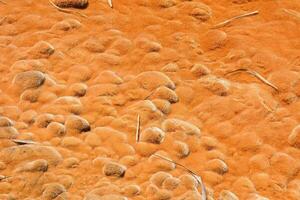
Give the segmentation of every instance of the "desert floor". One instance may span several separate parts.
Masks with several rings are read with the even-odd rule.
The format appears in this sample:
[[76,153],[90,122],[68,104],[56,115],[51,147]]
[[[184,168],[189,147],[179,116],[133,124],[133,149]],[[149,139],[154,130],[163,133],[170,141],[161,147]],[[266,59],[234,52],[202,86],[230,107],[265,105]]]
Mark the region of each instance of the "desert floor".
[[67,7],[62,10],[54,6],[67,1],[69,6],[85,4],[87,0],[53,0],[53,4],[47,0],[0,0],[0,199],[19,200],[67,200],[144,200],[148,199],[161,200],[300,200],[300,1],[294,0],[114,0],[112,9],[106,0],[90,0],[87,8],[80,9]]

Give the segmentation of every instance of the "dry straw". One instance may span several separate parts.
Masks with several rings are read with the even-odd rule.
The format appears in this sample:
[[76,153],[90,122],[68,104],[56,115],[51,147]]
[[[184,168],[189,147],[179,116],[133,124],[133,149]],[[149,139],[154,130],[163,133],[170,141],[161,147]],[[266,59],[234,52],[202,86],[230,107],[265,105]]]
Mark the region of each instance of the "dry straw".
[[140,124],[141,126],[140,122],[141,124],[140,115],[138,115],[137,118],[136,134],[136,142],[138,143],[140,140]]
[[253,16],[259,14],[259,11],[255,11],[251,12],[239,15],[224,21],[213,26],[213,28],[218,28],[223,27],[231,23],[231,22],[236,20],[239,19],[246,17]]
[[55,2],[54,4],[51,0],[49,0],[49,3],[59,11],[71,14],[75,14],[76,16],[76,14],[82,16],[80,17],[85,17],[86,19],[87,16],[77,11],[72,10],[68,9],[61,8],[56,5],[55,6]]
[[283,11],[299,19],[300,19],[300,12],[294,11],[296,10],[288,9],[283,9]]
[[108,0],[108,3],[111,8],[113,8],[113,5],[112,0]]
[[279,92],[279,91],[278,87],[273,84],[267,80],[261,75],[255,71],[243,68],[242,68],[240,69],[239,69],[229,72],[226,74],[225,75],[225,76],[238,73],[245,72],[252,75],[261,81],[265,84],[271,87],[276,91]]
[[29,140],[25,140],[13,139],[12,141],[17,144],[19,145],[34,144],[38,144],[36,142]]
[[159,158],[167,161],[183,168],[194,177],[197,181],[200,186],[201,184],[201,194],[202,200],[206,200],[207,198],[205,186],[203,183],[203,182],[200,176],[198,175],[193,171],[183,165],[172,160],[163,156],[156,154],[152,154],[155,156]]

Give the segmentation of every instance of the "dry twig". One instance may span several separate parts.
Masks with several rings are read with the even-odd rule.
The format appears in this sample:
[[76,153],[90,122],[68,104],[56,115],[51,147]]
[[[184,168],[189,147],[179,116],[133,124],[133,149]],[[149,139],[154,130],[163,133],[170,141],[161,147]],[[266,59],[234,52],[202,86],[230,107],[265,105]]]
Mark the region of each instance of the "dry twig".
[[283,9],[283,11],[293,16],[298,18],[299,20],[300,18],[300,12],[294,11],[296,10],[288,9]]
[[241,18],[252,16],[259,14],[259,11],[254,11],[252,12],[251,12],[239,15],[224,21],[224,22],[219,23],[213,26],[213,28],[219,28],[227,25],[233,21]]
[[137,118],[136,135],[136,142],[139,142],[140,140],[140,115],[138,115]]
[[12,141],[17,144],[19,145],[34,144],[38,144],[36,142],[29,140],[25,140],[13,139]]
[[6,4],[7,4],[7,2],[3,0],[0,0],[1,3]]
[[265,84],[271,87],[278,92],[279,91],[278,87],[277,87],[273,84],[271,83],[258,73],[255,71],[247,69],[242,68],[240,69],[239,69],[229,72],[226,74],[225,75],[225,76],[230,75],[236,73],[245,72],[250,74],[257,78]]
[[50,0],[49,0],[50,4],[54,7],[59,11],[71,14],[75,14],[76,15],[77,14],[81,16],[86,18],[87,16],[83,14],[80,12],[68,9],[61,8],[56,5]]
[[0,20],[0,25],[4,22],[7,17],[6,16],[1,19]]
[[10,178],[10,176],[8,176],[0,175],[0,181]]
[[156,154],[152,154],[155,156],[162,159],[172,163],[179,166],[183,168],[194,177],[197,181],[200,186],[201,184],[201,194],[202,200],[206,200],[207,198],[205,186],[203,183],[203,182],[200,176],[198,175],[193,171],[183,165],[172,160],[163,156]]
[[108,0],[108,3],[111,8],[113,8],[113,5],[112,0]]

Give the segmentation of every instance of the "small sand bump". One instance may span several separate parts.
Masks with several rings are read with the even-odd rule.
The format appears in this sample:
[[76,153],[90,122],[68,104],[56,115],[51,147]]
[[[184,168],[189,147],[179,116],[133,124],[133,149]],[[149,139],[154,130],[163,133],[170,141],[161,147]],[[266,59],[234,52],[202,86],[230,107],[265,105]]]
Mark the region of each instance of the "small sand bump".
[[47,113],[43,113],[45,114],[41,114],[37,116],[35,121],[35,125],[40,128],[45,128],[53,121],[54,117],[54,115]]
[[265,170],[269,168],[270,166],[270,162],[267,155],[262,154],[258,154],[253,156],[249,159],[249,164],[252,169],[257,170]]
[[297,126],[293,128],[293,129],[288,137],[288,142],[289,144],[298,148],[300,148],[300,125],[297,125]]
[[233,191],[240,192],[255,192],[256,190],[255,186],[254,185],[251,180],[247,177],[242,177],[238,178],[233,184],[232,187]]
[[164,72],[177,72],[179,69],[178,65],[175,63],[169,63],[165,65],[161,70]]
[[159,6],[163,8],[169,8],[175,6],[177,4],[176,0],[159,0]]
[[58,175],[58,180],[60,184],[61,184],[68,190],[74,183],[74,178],[72,176],[68,175],[60,175],[59,177]]
[[173,177],[168,177],[163,181],[162,185],[162,189],[163,188],[167,190],[173,190],[177,188],[180,184],[181,183],[180,179]]
[[36,111],[32,110],[29,110],[24,112],[20,115],[20,119],[19,120],[28,124],[33,124],[35,121],[35,119],[37,116],[38,115]]
[[63,193],[67,192],[66,191],[65,187],[62,185],[58,183],[50,183],[45,185],[44,184],[43,189],[42,198],[46,200],[50,200],[55,199]]
[[2,194],[6,194],[10,193],[13,188],[12,184],[7,182],[0,182],[0,193]]
[[153,98],[168,100],[171,103],[175,103],[179,101],[178,97],[175,91],[172,90],[164,86],[162,86],[158,88],[153,92],[154,93],[150,96]]
[[137,38],[135,42],[136,43],[135,45],[140,48],[147,52],[147,53],[154,52],[159,52],[161,50],[162,46],[157,42],[152,41],[144,37],[140,37],[142,38]]
[[198,183],[194,176],[193,176],[189,174],[183,174],[185,175],[181,175],[179,178],[181,182],[186,188],[191,189],[196,189],[198,187]]
[[66,131],[65,126],[63,124],[56,122],[50,122],[47,127],[47,128],[52,135],[53,133],[53,136],[57,136],[60,137],[65,135]]
[[55,50],[53,46],[49,43],[45,41],[40,41],[34,45],[31,49],[29,49],[28,53],[28,57],[34,59],[48,58],[53,54]]
[[7,127],[15,125],[14,124],[12,120],[7,117],[0,116],[0,127]]
[[203,36],[202,40],[201,45],[205,51],[213,50],[224,47],[228,40],[227,34],[225,32],[218,30],[210,30]]
[[186,143],[179,141],[175,141],[173,145],[173,148],[175,152],[176,156],[180,157],[178,158],[183,158],[187,157],[190,153],[190,151],[189,147]]
[[80,146],[83,142],[79,138],[75,137],[64,137],[61,142],[61,145],[64,147],[69,148],[76,147]]
[[91,129],[88,121],[83,118],[79,116],[73,115],[69,115],[66,120],[65,125],[67,132],[71,131],[72,132],[78,132],[78,133],[90,131],[90,129]]
[[13,139],[18,137],[19,133],[17,129],[13,127],[9,126],[11,127],[0,127],[0,139]]
[[228,190],[223,190],[221,192],[220,191],[219,200],[239,200],[239,198],[232,192]]
[[87,85],[83,83],[76,83],[72,84],[69,88],[69,93],[68,91],[69,95],[68,93],[69,96],[81,97],[85,95],[87,90]]
[[27,89],[40,87],[44,82],[45,81],[45,77],[44,74],[38,71],[28,71],[26,72],[22,72],[16,75],[13,81],[13,85],[17,86],[19,88],[23,91]]
[[29,162],[25,164],[21,167],[16,170],[19,172],[46,172],[48,169],[48,164],[47,160],[41,159],[37,159],[39,160],[36,160]]
[[136,166],[134,165],[138,164],[138,160],[139,160],[138,158],[132,155],[125,155],[127,156],[123,156],[120,160],[119,162],[124,165],[127,166]]
[[261,196],[262,195],[254,194],[255,193],[251,194],[247,197],[247,200],[269,200],[269,198]]
[[[192,200],[198,200],[202,198],[202,197],[199,193],[198,191],[192,190],[193,191],[188,191],[183,194],[179,197],[178,196],[178,200],[183,200],[187,199]],[[207,197],[207,200],[212,200],[214,199],[209,199],[209,197]]]
[[166,132],[172,132],[181,131],[188,135],[191,135],[200,136],[201,132],[199,128],[196,126],[186,121],[185,121],[178,119],[172,118],[165,120],[162,124],[162,129]]
[[74,157],[72,157],[64,159],[63,164],[66,168],[76,168],[79,164],[80,160],[79,159]]
[[167,178],[171,178],[172,176],[172,175],[166,172],[160,171],[158,172],[157,172],[151,176],[150,181],[153,184],[159,187],[161,187],[163,183]]
[[125,55],[126,54],[131,50],[133,45],[131,40],[125,38],[122,38],[118,39],[112,43],[111,48],[117,50],[121,55]]
[[193,74],[197,77],[206,76],[204,75],[209,75],[211,73],[210,69],[206,66],[202,64],[196,63],[198,64],[193,65],[193,67],[191,69],[192,74]]
[[93,196],[90,198],[86,198],[83,200],[129,200],[125,197],[120,195],[108,194],[109,195],[97,196],[98,195]]
[[91,78],[92,74],[91,70],[88,67],[84,66],[76,65],[78,66],[74,66],[69,69],[68,72],[63,72],[65,73],[69,73],[68,80],[69,82],[74,83],[82,82],[87,81]]
[[[148,161],[151,166],[153,166],[154,170],[158,171],[159,170],[166,171],[170,171],[174,170],[176,166],[175,164],[162,159],[157,157],[158,156],[153,155],[149,157]],[[164,154],[166,153],[162,151],[161,152],[157,152],[158,155],[159,153],[159,155],[163,153]],[[169,156],[165,157],[168,158],[168,157]]]
[[106,83],[108,84],[96,84],[88,88],[86,96],[90,97],[91,96],[114,96],[118,94],[119,92],[119,87],[117,85],[113,84]]
[[150,143],[143,142],[139,142],[136,147],[136,152],[140,155],[144,157],[148,157],[150,156],[158,150],[158,145]]
[[90,38],[83,43],[83,47],[89,51],[89,52],[96,53],[101,53],[105,51],[105,47],[102,41],[96,38]]
[[154,195],[154,199],[157,200],[168,200],[172,198],[172,193],[170,191],[163,189],[159,189]]
[[122,194],[123,194],[128,197],[133,197],[139,195],[141,191],[141,188],[137,185],[128,185],[122,188]]
[[163,142],[165,136],[165,132],[160,129],[161,128],[154,127],[150,127],[146,129],[141,132],[141,141],[146,142],[152,143],[155,144],[159,144]]
[[20,95],[20,99],[24,101],[30,101],[28,102],[33,103],[37,102],[40,94],[40,91],[38,90],[32,90],[28,89],[30,90],[26,90]]
[[109,176],[123,177],[125,174],[127,168],[124,166],[120,164],[113,162],[109,162],[105,164],[104,163],[103,171],[104,175]]
[[53,4],[54,3],[57,6],[61,8],[69,8],[73,7],[74,8],[84,9],[88,7],[89,1],[87,0],[54,0]]
[[153,90],[159,87],[160,86],[165,86],[171,89],[175,89],[175,85],[173,82],[169,77],[162,73],[157,71],[151,71],[147,72],[144,72],[138,75],[135,80],[139,83],[142,88],[150,90]]
[[122,78],[115,73],[116,72],[106,70],[106,71],[101,72],[93,81],[95,84],[102,84],[107,83],[112,84],[116,84],[118,85],[123,83],[123,82]]
[[270,164],[273,169],[279,173],[288,176],[292,176],[299,171],[300,167],[299,163],[291,156],[285,153],[279,152],[275,152],[270,159]]
[[169,101],[162,99],[153,99],[152,101],[155,105],[157,108],[158,109],[164,114],[169,114],[171,111],[171,103]]
[[44,73],[51,69],[51,65],[47,60],[43,59],[29,59],[25,60],[19,60],[14,63],[10,68],[11,71],[19,73],[21,72],[32,71],[39,71]]
[[8,163],[14,164],[30,159],[43,159],[47,160],[48,164],[51,165],[56,165],[62,161],[62,157],[61,155],[55,148],[46,146],[32,145],[23,145],[19,146],[14,146],[2,149],[0,153],[1,159],[3,162]]
[[206,164],[206,169],[212,171],[216,172],[217,173],[222,175],[228,172],[228,168],[227,164],[223,161],[219,159],[212,159],[214,160],[209,160]]
[[231,86],[230,82],[224,79],[221,79],[211,75],[209,76],[205,76],[198,80],[198,83],[213,93],[213,94],[221,96],[228,96],[230,93],[230,86]]

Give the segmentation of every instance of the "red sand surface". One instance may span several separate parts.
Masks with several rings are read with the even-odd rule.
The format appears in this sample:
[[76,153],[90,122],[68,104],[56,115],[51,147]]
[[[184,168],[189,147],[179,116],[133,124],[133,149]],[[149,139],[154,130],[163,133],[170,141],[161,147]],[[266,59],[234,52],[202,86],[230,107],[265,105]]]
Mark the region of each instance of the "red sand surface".
[[[61,12],[46,0],[6,0],[6,4],[0,2],[0,199],[83,200],[141,200],[145,199],[166,200],[198,200],[205,197],[201,190],[205,186],[206,200],[300,200],[300,3],[296,0],[132,0],[114,0],[112,9],[106,0],[90,0],[87,9],[70,9],[72,13]],[[188,170],[154,155],[170,159],[186,167],[202,178],[202,185]],[[233,17],[255,11],[259,14],[237,18],[222,26],[214,26]],[[140,116],[140,139],[136,142],[138,122]]]

